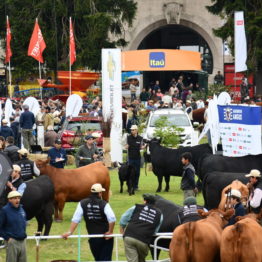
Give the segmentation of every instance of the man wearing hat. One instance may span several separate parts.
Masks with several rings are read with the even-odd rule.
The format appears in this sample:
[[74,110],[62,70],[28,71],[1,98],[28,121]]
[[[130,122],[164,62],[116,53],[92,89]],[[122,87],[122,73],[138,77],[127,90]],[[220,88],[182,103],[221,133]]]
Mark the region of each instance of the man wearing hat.
[[21,129],[21,132],[23,140],[23,144],[26,149],[30,150],[30,146],[33,142],[33,126],[35,123],[35,118],[33,113],[29,111],[29,106],[25,104],[26,105],[23,105],[24,112],[21,115],[19,120]]
[[20,204],[21,194],[17,191],[12,191],[7,195],[8,202],[0,211],[0,237],[4,238],[6,242],[6,262],[27,262],[26,251],[26,245],[25,240],[27,236],[26,233],[26,215],[24,210]]
[[128,151],[128,163],[134,167],[135,169],[135,182],[134,186],[135,190],[138,190],[138,188],[140,173],[141,158],[140,151],[141,149],[145,148],[146,145],[143,144],[143,139],[142,137],[138,135],[138,126],[136,125],[132,125],[130,129],[131,130],[131,134],[127,137],[127,142],[126,146],[125,146]]
[[240,216],[244,216],[246,213],[246,211],[241,202],[241,193],[240,191],[236,189],[232,189],[230,193],[229,191],[230,197],[230,203],[233,208],[234,208],[235,212],[235,213],[229,220],[227,225],[226,226],[232,225],[236,223],[236,217]]
[[76,163],[77,167],[79,167],[87,165],[93,163],[98,157],[98,150],[95,144],[94,143],[94,139],[92,135],[87,135],[85,138],[85,144],[79,147],[79,149],[76,155]]
[[50,161],[50,165],[51,165],[57,168],[64,168],[65,165],[67,160],[67,155],[65,149],[62,148],[62,143],[60,139],[56,139],[54,145],[54,147],[48,150],[48,157]]
[[9,122],[5,119],[2,120],[2,125],[0,129],[0,136],[3,136],[5,139],[10,136],[13,137],[14,137],[14,133],[12,129],[7,125],[8,123]]
[[158,232],[163,220],[163,216],[160,210],[155,207],[155,196],[151,194],[143,194],[144,204],[137,204],[126,211],[122,216],[120,220],[120,230],[124,238],[125,252],[127,259],[127,261],[132,262],[138,261],[136,262],[144,261],[148,253],[149,249],[149,245],[151,241],[153,235]]
[[87,198],[80,201],[73,216],[71,224],[69,231],[63,234],[62,236],[65,240],[74,232],[77,226],[80,222],[83,216],[85,221],[88,234],[101,234],[105,237],[97,238],[90,238],[89,243],[91,251],[96,261],[111,261],[112,259],[113,244],[114,242],[112,237],[107,237],[107,235],[113,234],[116,218],[114,213],[108,202],[102,200],[102,194],[105,190],[101,184],[97,183],[92,185],[91,190],[91,195]]
[[178,213],[178,219],[181,225],[188,222],[200,220],[201,218],[199,215],[197,210],[199,209],[203,209],[203,208],[197,205],[197,202],[195,197],[191,196],[185,199],[183,204],[184,204],[183,210],[182,211]]
[[20,158],[20,160],[15,163],[16,165],[20,166],[21,170],[21,176],[23,180],[23,181],[27,181],[31,179],[35,176],[35,177],[40,175],[40,172],[35,163],[35,162],[28,159],[28,155],[29,153],[27,149],[24,148],[19,150],[18,151]]
[[18,191],[21,195],[22,196],[26,188],[26,184],[24,182],[21,176],[21,167],[15,164],[11,167],[13,167],[13,169],[10,177],[9,180],[6,185],[6,195],[11,191]]
[[249,182],[247,185],[247,186],[249,190],[249,198],[248,205],[252,212],[257,213],[259,213],[261,209],[262,205],[262,184],[260,171],[256,169],[252,169],[249,174],[248,174],[245,176],[250,178]]

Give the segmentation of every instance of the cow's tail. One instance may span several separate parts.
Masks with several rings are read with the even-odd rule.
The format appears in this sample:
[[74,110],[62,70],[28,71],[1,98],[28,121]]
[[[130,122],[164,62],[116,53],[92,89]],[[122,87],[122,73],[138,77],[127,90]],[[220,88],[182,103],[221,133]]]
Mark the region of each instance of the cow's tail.
[[186,230],[185,229],[186,237],[186,251],[188,259],[186,260],[189,262],[193,262],[194,260],[194,238],[195,224],[194,222],[190,222],[185,224]]
[[241,237],[243,230],[243,226],[245,225],[238,223],[236,223],[233,229],[233,237],[232,241],[233,247],[233,257],[236,259],[233,261],[237,262],[241,261],[240,255],[241,253]]

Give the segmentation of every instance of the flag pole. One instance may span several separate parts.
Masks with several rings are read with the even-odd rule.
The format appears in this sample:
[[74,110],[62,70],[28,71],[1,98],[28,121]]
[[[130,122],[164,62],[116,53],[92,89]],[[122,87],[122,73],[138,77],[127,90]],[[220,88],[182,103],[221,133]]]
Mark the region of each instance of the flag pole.
[[[70,31],[69,33],[69,95],[71,95],[71,51],[70,36]],[[70,28],[71,22],[71,18],[70,16],[69,24],[69,28]]]
[[12,89],[12,83],[11,68],[11,64],[9,60],[9,67],[8,65],[9,75],[9,93],[10,99],[12,96],[12,92],[13,94]]
[[[39,60],[39,79],[42,79],[41,72],[41,64]],[[40,86],[40,98],[42,101],[42,86]]]

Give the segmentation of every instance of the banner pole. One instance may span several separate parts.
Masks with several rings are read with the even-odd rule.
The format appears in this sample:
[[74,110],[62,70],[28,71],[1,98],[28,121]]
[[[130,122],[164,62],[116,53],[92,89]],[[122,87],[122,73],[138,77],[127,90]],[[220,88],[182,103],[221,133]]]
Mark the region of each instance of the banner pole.
[[[71,51],[70,36],[70,32],[69,34],[69,95],[71,95]],[[70,28],[71,22],[71,18],[70,16],[69,24],[69,28]]]
[[13,94],[12,89],[12,83],[11,68],[11,64],[9,60],[9,68],[8,66],[9,74],[9,96],[11,99],[12,96],[12,92]]
[[[41,74],[41,64],[39,60],[39,78],[42,79]],[[42,101],[42,85],[40,88],[40,97]]]

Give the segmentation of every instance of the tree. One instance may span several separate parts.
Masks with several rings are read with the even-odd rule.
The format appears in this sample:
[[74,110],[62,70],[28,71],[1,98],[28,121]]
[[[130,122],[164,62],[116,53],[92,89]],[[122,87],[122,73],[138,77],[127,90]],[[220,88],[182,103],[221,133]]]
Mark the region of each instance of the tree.
[[234,11],[244,11],[245,19],[245,26],[247,38],[248,50],[248,58],[247,63],[250,70],[254,71],[262,69],[262,9],[262,0],[211,0],[214,4],[206,7],[209,11],[213,14],[218,15],[225,20],[224,25],[218,28],[213,30],[216,36],[229,41],[229,46],[233,54],[234,46]]
[[0,3],[0,29],[1,39],[5,38],[5,16],[9,15],[13,39],[11,43],[13,54],[12,61],[12,65],[15,69],[17,75],[23,76],[33,72],[37,72],[37,62],[32,58],[27,56],[27,50],[36,17],[38,18],[39,24],[47,47],[43,54],[45,59],[46,67],[50,70],[64,70],[68,68],[68,56],[69,48],[68,44],[69,30],[69,17],[71,16],[73,22],[77,52],[77,60],[72,69],[88,67],[97,70],[101,69],[101,48],[124,47],[127,43],[124,38],[125,29],[131,26],[135,16],[137,5],[133,0],[41,0],[37,1],[27,0],[2,0]]

